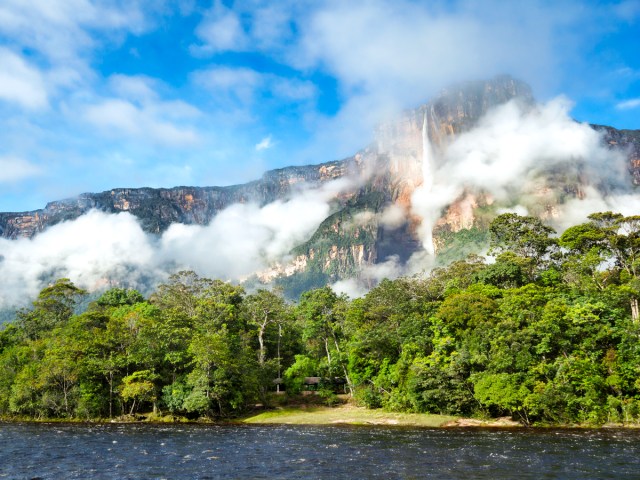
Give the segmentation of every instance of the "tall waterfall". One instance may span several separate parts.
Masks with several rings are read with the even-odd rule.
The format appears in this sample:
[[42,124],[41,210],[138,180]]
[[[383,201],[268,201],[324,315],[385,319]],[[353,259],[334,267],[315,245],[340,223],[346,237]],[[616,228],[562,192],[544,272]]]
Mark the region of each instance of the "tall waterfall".
[[[424,112],[422,131],[422,142],[423,152],[422,167],[423,183],[421,188],[428,198],[432,194],[434,179],[434,171],[433,152],[428,134],[429,128],[429,122],[426,108]],[[423,231],[423,246],[426,252],[431,255],[435,255],[435,250],[433,240],[433,226],[434,220],[433,215],[425,215],[422,220],[421,230]]]

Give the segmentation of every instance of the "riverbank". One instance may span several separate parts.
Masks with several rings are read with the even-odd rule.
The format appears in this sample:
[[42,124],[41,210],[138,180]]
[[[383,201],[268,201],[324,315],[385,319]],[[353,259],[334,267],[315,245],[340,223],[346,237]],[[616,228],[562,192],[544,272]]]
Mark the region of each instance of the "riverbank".
[[331,407],[319,405],[287,405],[229,420],[209,419],[189,420],[183,417],[169,415],[161,416],[152,414],[129,416],[123,416],[111,419],[55,419],[41,418],[37,419],[21,417],[5,418],[0,418],[0,423],[94,423],[98,424],[111,423],[133,424],[138,423],[175,423],[218,424],[222,423],[239,424],[319,425],[372,425],[442,428],[449,427],[520,427],[519,423],[506,418],[486,420],[470,419],[446,415],[389,412],[378,409],[373,410],[347,403]]
[[[113,418],[34,418],[18,416],[8,417],[0,417],[0,423],[8,424],[13,423],[109,424],[206,424],[217,425],[224,424],[233,425],[241,424],[306,425],[357,425],[419,427],[436,428],[525,428],[522,424],[507,417],[485,419],[467,418],[448,415],[390,412],[379,409],[369,409],[347,402],[334,406],[326,406],[305,398],[306,402],[286,403],[268,410],[262,409],[242,416],[223,419],[203,417],[198,419],[189,419],[185,417],[168,414],[141,413],[132,416],[126,415]],[[602,425],[586,424],[537,424],[532,428],[593,429],[640,429],[640,423],[607,423]]]
[[325,425],[345,424],[350,425],[389,425],[421,427],[520,427],[519,423],[506,418],[487,420],[465,419],[453,416],[443,415],[389,412],[377,409],[372,410],[350,404],[345,404],[334,407],[310,406],[280,407],[273,410],[266,411],[240,419],[239,422],[247,424]]

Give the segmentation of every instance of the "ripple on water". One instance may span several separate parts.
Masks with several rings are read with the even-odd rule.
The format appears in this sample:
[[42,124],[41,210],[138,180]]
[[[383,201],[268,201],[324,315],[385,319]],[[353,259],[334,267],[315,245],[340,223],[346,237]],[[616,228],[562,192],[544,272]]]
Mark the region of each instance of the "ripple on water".
[[92,425],[0,424],[0,475],[6,478],[91,478],[97,475],[102,478],[322,478],[340,479],[363,478],[640,478],[640,432],[631,430],[460,430],[333,426],[320,427],[300,426],[224,426]]

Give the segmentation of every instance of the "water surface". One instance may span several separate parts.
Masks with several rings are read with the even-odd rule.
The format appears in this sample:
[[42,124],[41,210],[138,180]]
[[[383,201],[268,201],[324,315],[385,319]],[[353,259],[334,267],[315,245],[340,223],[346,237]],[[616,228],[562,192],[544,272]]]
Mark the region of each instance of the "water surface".
[[124,424],[86,425],[80,424],[0,424],[0,478],[155,479],[169,478],[206,479],[230,478],[281,479],[317,478],[322,479],[378,478],[393,479],[434,478],[564,478],[640,478],[640,432],[635,430],[554,430],[426,429],[387,427],[312,426],[228,426]]

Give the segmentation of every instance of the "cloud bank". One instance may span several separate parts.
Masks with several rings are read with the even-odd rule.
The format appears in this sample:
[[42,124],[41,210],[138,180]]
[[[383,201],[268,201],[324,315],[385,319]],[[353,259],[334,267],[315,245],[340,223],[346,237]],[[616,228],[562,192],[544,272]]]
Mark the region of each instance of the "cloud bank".
[[330,202],[340,192],[353,185],[349,179],[338,179],[316,188],[304,190],[286,200],[279,200],[263,206],[252,204],[234,204],[220,212],[207,226],[174,224],[160,237],[145,233],[136,218],[129,213],[109,214],[94,210],[76,219],[53,226],[31,239],[8,240],[0,238],[0,309],[20,305],[32,298],[48,283],[58,278],[67,277],[80,286],[92,290],[103,288],[112,283],[146,289],[167,277],[170,272],[185,269],[193,269],[203,276],[235,280],[248,276],[278,260],[286,260],[291,249],[308,238],[330,213]]
[[[633,216],[640,211],[640,196],[632,191],[626,152],[605,148],[601,134],[588,125],[576,122],[569,115],[571,104],[566,98],[561,97],[533,107],[514,100],[490,110],[472,130],[454,137],[443,149],[437,150],[426,144],[423,165],[424,183],[413,192],[409,213],[397,206],[392,206],[379,215],[379,221],[390,226],[404,224],[411,214],[421,220],[417,230],[423,250],[416,252],[404,266],[393,256],[379,264],[365,268],[357,278],[342,280],[333,285],[336,290],[354,296],[361,296],[379,280],[428,271],[435,266],[433,228],[449,207],[468,193],[486,195],[495,204],[497,213],[514,212],[523,215],[541,215],[560,233],[569,226],[584,222],[591,213],[610,210]],[[561,202],[562,189],[565,184],[580,190],[580,197]],[[546,211],[546,205],[551,205],[552,211]]]
[[499,205],[523,213],[538,214],[544,212],[532,212],[527,208],[539,208],[547,202],[555,203],[545,195],[557,195],[552,176],[555,171],[579,188],[584,188],[583,182],[587,181],[592,187],[584,190],[584,199],[560,206],[555,221],[558,225],[565,225],[568,217],[573,221],[580,221],[587,217],[572,213],[582,201],[597,201],[597,205],[607,205],[607,200],[599,191],[606,187],[610,196],[626,193],[630,186],[627,161],[624,152],[607,149],[603,144],[601,135],[588,125],[576,122],[569,116],[570,104],[565,98],[557,98],[545,104],[531,107],[514,100],[493,109],[479,121],[475,128],[456,137],[450,145],[436,155],[432,182],[427,182],[415,190],[412,197],[412,212],[424,220],[419,231],[423,242],[428,242],[430,233],[445,209],[466,191],[488,193]]
[[[431,232],[447,207],[467,192],[488,194],[501,210],[527,214],[546,201],[554,186],[547,172],[560,172],[583,190],[581,199],[574,199],[560,205],[552,220],[559,229],[585,220],[587,215],[596,211],[615,210],[624,214],[637,212],[640,207],[640,198],[630,192],[625,154],[604,148],[600,134],[587,125],[575,122],[569,115],[570,104],[563,97],[535,107],[512,101],[492,110],[470,131],[456,136],[444,149],[436,150],[425,144],[424,175],[430,176],[412,195],[410,209],[392,204],[378,214],[364,212],[354,217],[354,222],[365,224],[374,220],[390,228],[397,228],[416,216],[423,220],[418,232],[424,249],[403,266],[395,256],[364,268],[357,278],[340,281],[333,287],[354,296],[361,295],[382,278],[390,278],[431,268],[434,263]],[[233,280],[242,279],[273,264],[286,262],[291,249],[307,240],[331,212],[331,202],[339,193],[354,189],[363,179],[340,178],[317,187],[300,190],[291,197],[262,206],[250,203],[232,205],[218,213],[207,226],[174,224],[159,238],[143,232],[136,218],[127,213],[113,215],[92,211],[76,220],[53,226],[32,239],[0,240],[0,307],[13,305],[35,295],[47,282],[60,277],[69,277],[80,286],[91,289],[103,287],[110,281],[133,286],[146,286],[166,278],[167,272],[190,268],[205,276]],[[13,175],[33,173],[27,163],[16,161]],[[127,84],[141,96],[150,96],[143,83]]]

